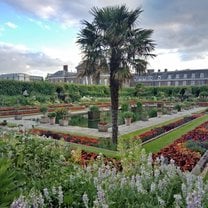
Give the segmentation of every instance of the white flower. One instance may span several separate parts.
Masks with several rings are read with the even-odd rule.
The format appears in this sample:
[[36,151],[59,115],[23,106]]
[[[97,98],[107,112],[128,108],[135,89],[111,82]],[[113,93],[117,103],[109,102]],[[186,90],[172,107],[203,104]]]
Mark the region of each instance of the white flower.
[[82,197],[85,207],[88,208],[89,206],[88,207],[89,199],[87,195],[86,192],[85,192]]

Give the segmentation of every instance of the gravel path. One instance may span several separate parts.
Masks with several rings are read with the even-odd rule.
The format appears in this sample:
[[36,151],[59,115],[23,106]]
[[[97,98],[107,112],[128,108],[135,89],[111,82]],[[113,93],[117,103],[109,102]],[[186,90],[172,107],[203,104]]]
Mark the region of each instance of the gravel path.
[[[112,128],[109,128],[108,132],[100,132],[96,129],[85,128],[81,127],[73,126],[59,126],[58,124],[54,125],[46,124],[41,124],[33,120],[41,117],[41,115],[34,115],[32,116],[24,116],[22,120],[13,120],[15,119],[11,117],[9,118],[0,118],[0,122],[4,120],[7,120],[7,122],[15,123],[18,125],[23,125],[24,130],[25,129],[29,129],[33,126],[41,127],[41,128],[54,130],[59,131],[67,131],[72,133],[89,135],[99,137],[111,137]],[[194,108],[190,110],[185,110],[176,114],[168,115],[163,115],[159,117],[151,118],[147,121],[138,121],[131,124],[130,126],[122,125],[119,126],[119,135],[121,135],[129,133],[137,130],[140,129],[152,126],[172,119],[181,117],[186,115],[190,115],[199,111],[206,109],[207,108],[201,107],[197,107],[199,108]]]

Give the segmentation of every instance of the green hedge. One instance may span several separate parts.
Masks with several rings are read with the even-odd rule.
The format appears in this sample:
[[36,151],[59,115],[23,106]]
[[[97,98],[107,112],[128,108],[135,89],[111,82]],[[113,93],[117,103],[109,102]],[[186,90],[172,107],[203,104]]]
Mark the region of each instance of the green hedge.
[[36,94],[53,95],[55,91],[55,85],[47,82],[25,82],[10,80],[0,80],[0,95],[14,96],[18,95],[22,95],[24,90],[28,90],[27,91],[30,95],[31,93]]
[[[71,102],[78,101],[83,96],[104,98],[110,96],[109,86],[97,85],[85,85],[66,83],[50,83],[46,81],[36,82],[25,82],[10,80],[0,80],[0,96],[19,96],[23,94],[24,90],[27,90],[29,96],[36,96],[40,95],[45,96],[45,95],[50,96],[54,96],[56,93],[59,94],[59,98],[63,100],[66,96]],[[173,96],[178,97],[178,95],[182,95],[182,91],[189,91],[193,97],[198,97],[201,92],[208,91],[208,86],[189,86],[171,87],[173,86],[167,87],[148,87],[137,85],[140,87],[126,87],[121,89],[119,95],[124,98],[130,98],[137,96],[141,97],[158,96],[162,93],[165,97],[169,97]]]

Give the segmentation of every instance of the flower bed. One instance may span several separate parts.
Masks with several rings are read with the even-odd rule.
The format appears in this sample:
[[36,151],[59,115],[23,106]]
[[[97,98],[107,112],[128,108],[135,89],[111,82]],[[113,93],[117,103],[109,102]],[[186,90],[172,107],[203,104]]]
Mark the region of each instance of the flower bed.
[[139,139],[143,142],[147,141],[164,133],[169,131],[186,123],[201,116],[201,114],[197,114],[195,115],[189,116],[169,124],[165,125],[161,127],[159,127],[152,129],[149,131],[143,133],[139,135],[134,137],[135,139]]
[[[38,106],[21,106],[19,107],[0,107],[0,116],[6,116],[21,115],[36,114],[40,113],[40,107]],[[73,104],[58,104],[54,105],[49,105],[48,108],[48,112],[50,112],[54,111],[58,108],[72,108],[72,110],[76,110],[77,107],[79,110],[84,108],[83,106],[76,106],[78,107],[71,105]]]
[[81,157],[79,163],[81,165],[84,167],[86,167],[89,163],[95,161],[93,160],[97,160],[97,159],[102,157],[102,161],[103,160],[105,164],[107,164],[111,163],[113,167],[114,167],[119,171],[121,171],[122,170],[122,166],[120,161],[114,158],[110,158],[103,156],[99,156],[101,155],[91,152],[87,152],[82,150],[81,153]]
[[33,134],[37,134],[35,135],[50,137],[54,139],[60,140],[62,137],[65,141],[79,144],[81,144],[89,146],[99,146],[99,140],[95,138],[92,138],[84,136],[80,136],[74,135],[63,133],[55,132],[47,130],[37,129],[33,129],[29,131],[31,132],[29,133]]
[[208,142],[208,122],[206,122],[201,125],[193,130],[184,135],[180,138],[178,139],[172,144],[163,149],[159,152],[153,156],[155,158],[161,155],[163,155],[169,162],[171,158],[175,161],[176,165],[180,167],[182,171],[187,171],[185,170],[191,171],[196,164],[199,160],[204,152],[202,151],[202,147],[206,147],[204,150],[205,152],[206,150]]
[[86,109],[86,106],[76,106],[72,107],[69,107],[70,112],[71,111],[75,111],[84,110]]

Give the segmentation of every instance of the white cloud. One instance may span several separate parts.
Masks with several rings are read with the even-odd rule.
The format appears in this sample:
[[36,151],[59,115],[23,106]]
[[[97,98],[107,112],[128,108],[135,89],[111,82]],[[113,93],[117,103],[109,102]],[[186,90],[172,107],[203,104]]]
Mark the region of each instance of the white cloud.
[[[151,65],[155,68],[163,68],[178,69],[194,67],[197,68],[208,68],[207,58],[208,48],[208,42],[207,35],[208,31],[207,22],[207,16],[208,0],[202,0],[198,1],[194,0],[176,0],[172,1],[158,0],[139,0],[119,0],[115,1],[109,0],[98,0],[88,1],[78,0],[74,1],[64,0],[60,1],[56,0],[14,0],[1,0],[5,3],[34,19],[37,17],[40,21],[37,23],[41,28],[51,29],[40,20],[56,21],[60,23],[63,30],[71,27],[72,29],[78,25],[82,19],[90,20],[92,17],[89,11],[93,6],[99,7],[117,5],[126,4],[128,8],[134,9],[140,5],[144,11],[141,15],[139,23],[141,27],[154,29],[153,39],[155,40],[157,49],[165,49],[164,53],[159,52],[159,54],[154,60],[150,60]],[[58,58],[64,62],[70,63],[73,67],[78,64],[80,57],[78,47],[72,44],[73,45],[69,45],[70,50],[57,47],[52,47],[43,48],[43,52],[54,58]]]
[[44,47],[40,50],[42,51],[49,56],[54,59],[58,59],[60,60],[65,64],[69,65],[69,70],[74,71],[75,71],[75,68],[81,60],[80,52],[76,44],[75,45],[75,41],[70,41],[72,42],[67,44],[63,47]]
[[17,27],[17,25],[11,22],[6,22],[5,25],[12,29],[16,29]]
[[46,76],[49,72],[53,71],[53,72],[57,71],[57,69],[63,65],[63,62],[57,58],[50,57],[49,55],[39,52],[35,52],[23,45],[15,45],[13,44],[0,42],[0,73],[10,73],[19,72],[30,73],[34,72],[38,74],[35,75],[42,75]]
[[175,70],[186,69],[204,69],[208,68],[208,53],[206,53],[204,59],[196,59],[188,60],[181,62],[180,52],[179,54],[176,49],[166,50],[168,49],[163,49],[161,50],[156,50],[157,57],[154,59],[150,59],[148,68],[159,69],[163,70],[166,68],[171,71]]

